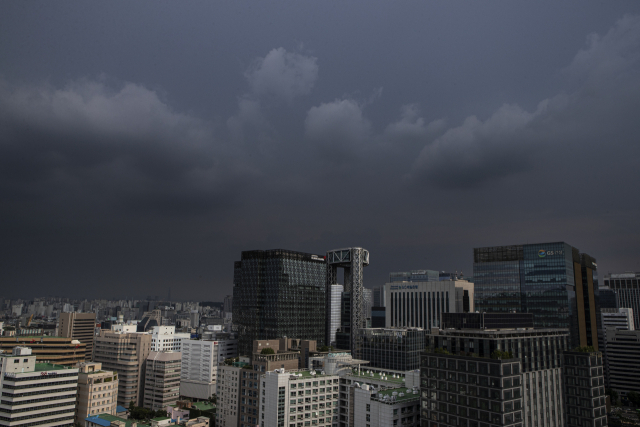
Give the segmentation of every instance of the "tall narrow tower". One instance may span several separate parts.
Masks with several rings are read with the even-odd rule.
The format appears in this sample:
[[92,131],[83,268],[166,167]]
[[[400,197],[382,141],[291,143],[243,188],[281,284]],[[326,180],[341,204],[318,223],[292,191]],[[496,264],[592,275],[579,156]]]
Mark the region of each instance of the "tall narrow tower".
[[[337,272],[338,268],[344,268],[344,292],[350,294],[350,301],[351,311],[348,325],[342,323],[341,328],[342,332],[348,332],[350,335],[350,348],[354,353],[356,332],[358,329],[366,327],[366,317],[364,311],[364,294],[363,271],[364,267],[369,265],[369,251],[365,249],[357,247],[332,250],[328,251],[326,256],[327,268],[327,295],[331,294],[331,286],[337,284]],[[329,312],[331,302],[329,296],[327,299],[327,312]],[[326,330],[328,335],[330,330],[330,326],[328,323]],[[327,342],[330,342],[330,336],[327,336]],[[331,317],[327,315],[327,320]]]

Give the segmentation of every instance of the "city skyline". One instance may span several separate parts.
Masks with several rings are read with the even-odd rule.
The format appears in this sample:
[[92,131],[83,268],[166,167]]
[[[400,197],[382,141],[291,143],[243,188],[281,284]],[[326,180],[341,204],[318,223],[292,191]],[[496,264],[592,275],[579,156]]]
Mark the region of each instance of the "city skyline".
[[494,3],[357,2],[337,5],[286,1],[259,4],[85,3],[8,2],[0,5],[0,248],[0,297],[14,298],[41,294],[94,298],[171,294],[175,300],[220,301],[232,292],[233,265],[242,251],[282,249],[322,255],[333,248],[364,247],[371,252],[371,264],[364,273],[365,288],[384,285],[390,272],[429,269],[472,274],[473,247],[564,241],[597,259],[601,277],[609,272],[640,271],[640,203],[632,194],[638,186],[640,86],[640,2],[560,4],[554,1]]

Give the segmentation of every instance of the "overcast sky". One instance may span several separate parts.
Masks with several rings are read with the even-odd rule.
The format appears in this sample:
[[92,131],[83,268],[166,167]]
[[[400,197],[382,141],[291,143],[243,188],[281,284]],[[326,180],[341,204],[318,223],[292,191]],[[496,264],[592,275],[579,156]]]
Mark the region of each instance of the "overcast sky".
[[93,298],[155,295],[188,300],[219,300],[232,291],[233,262],[245,250],[282,248],[321,254],[336,248],[359,245],[371,251],[371,264],[365,271],[366,287],[383,285],[390,271],[427,269],[472,272],[473,247],[563,240],[596,258],[601,273],[640,269],[640,1],[286,1],[274,1],[0,2],[0,297],[64,296]]

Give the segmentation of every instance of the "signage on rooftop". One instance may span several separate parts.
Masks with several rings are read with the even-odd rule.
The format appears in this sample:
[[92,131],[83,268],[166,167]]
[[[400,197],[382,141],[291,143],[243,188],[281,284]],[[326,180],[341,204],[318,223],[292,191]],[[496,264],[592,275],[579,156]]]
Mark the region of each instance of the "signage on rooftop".
[[418,289],[418,285],[391,285],[391,290],[397,290],[414,289]]

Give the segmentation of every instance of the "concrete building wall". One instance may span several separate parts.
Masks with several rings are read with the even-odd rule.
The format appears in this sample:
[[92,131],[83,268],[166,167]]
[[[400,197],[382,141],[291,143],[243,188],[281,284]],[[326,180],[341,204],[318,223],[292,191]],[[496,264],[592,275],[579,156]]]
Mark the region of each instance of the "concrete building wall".
[[93,348],[95,339],[96,313],[61,313],[59,319],[59,332],[60,336],[74,339],[86,344],[86,360],[91,360],[93,353]]
[[99,414],[105,414],[116,415],[117,398],[118,390],[118,378],[117,373],[110,371],[103,371],[101,363],[82,363],[78,365],[79,370],[78,391],[76,406],[76,423],[83,425],[85,420],[89,416]]
[[157,411],[171,405],[175,405],[180,396],[181,352],[150,352],[146,360],[145,365],[144,400],[144,407]]
[[219,380],[216,386],[216,394],[218,398],[218,427],[237,427],[239,424],[239,402],[240,376],[241,368],[227,365],[219,367]]

